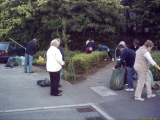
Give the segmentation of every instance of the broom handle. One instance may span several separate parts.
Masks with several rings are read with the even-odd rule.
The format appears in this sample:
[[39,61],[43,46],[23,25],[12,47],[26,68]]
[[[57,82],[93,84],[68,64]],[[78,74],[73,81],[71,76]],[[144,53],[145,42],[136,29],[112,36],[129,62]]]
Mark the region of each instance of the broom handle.
[[11,40],[20,46],[26,50],[26,48],[15,41],[13,39],[9,38]]

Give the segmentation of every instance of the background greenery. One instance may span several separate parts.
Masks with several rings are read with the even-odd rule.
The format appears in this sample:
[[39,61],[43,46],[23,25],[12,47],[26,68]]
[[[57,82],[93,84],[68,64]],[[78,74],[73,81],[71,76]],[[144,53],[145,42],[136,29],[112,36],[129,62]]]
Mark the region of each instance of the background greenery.
[[11,37],[13,39],[17,41],[19,40],[27,42],[35,38],[39,39],[38,44],[40,50],[48,49],[48,44],[49,46],[51,40],[57,37],[57,36],[61,38],[62,45],[68,50],[68,45],[71,50],[84,50],[85,45],[85,41],[90,37],[94,39],[96,43],[104,43],[112,46],[115,42],[119,36],[122,28],[124,16],[118,10],[125,8],[121,5],[119,0],[11,0],[13,1],[7,0],[1,0],[0,6],[1,10],[0,22],[1,20],[0,29],[0,37],[2,41],[4,41]]
[[[158,71],[158,69],[153,66],[150,66],[150,70],[151,70],[155,81],[160,81],[160,71]],[[153,58],[159,66],[160,64],[160,51],[153,51],[151,54]]]
[[[11,38],[16,41],[27,42],[33,39],[33,38],[37,38],[38,40],[37,44],[40,51],[41,52],[34,56],[38,58],[40,53],[42,57],[45,57],[45,52],[49,47],[51,40],[57,37],[61,38],[61,44],[64,49],[67,60],[69,65],[69,60],[77,53],[84,51],[85,45],[86,40],[90,37],[94,39],[96,45],[100,43],[110,47],[113,54],[116,45],[123,39],[127,44],[131,42],[141,34],[143,39],[139,41],[142,46],[147,39],[151,39],[159,49],[160,47],[160,0],[0,0],[0,41],[5,41]],[[149,32],[145,34],[145,28],[149,28]],[[158,77],[158,72],[153,72],[154,76]],[[134,15],[132,18],[129,14],[133,11]],[[159,53],[154,53],[153,56],[157,57]],[[136,31],[133,31],[133,26],[137,27]],[[93,57],[89,56],[82,55],[88,58]],[[124,36],[128,36],[131,38],[127,38],[122,36]],[[141,28],[141,32],[137,31]],[[155,71],[152,67],[151,71]],[[159,61],[159,58],[154,58]],[[78,58],[77,55],[74,59]],[[89,69],[89,67],[84,69]]]

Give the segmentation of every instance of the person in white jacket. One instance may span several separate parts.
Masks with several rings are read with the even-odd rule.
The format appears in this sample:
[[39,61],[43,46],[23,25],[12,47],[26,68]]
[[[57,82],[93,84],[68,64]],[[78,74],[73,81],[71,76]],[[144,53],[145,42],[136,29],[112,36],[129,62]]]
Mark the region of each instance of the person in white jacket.
[[66,64],[65,63],[62,59],[62,54],[61,54],[59,49],[58,48],[58,47],[60,43],[55,39],[51,41],[50,47],[47,52],[47,57],[46,68],[50,75],[51,86],[50,87],[50,95],[59,96],[63,95],[61,94],[60,93],[58,89],[60,78],[60,71],[62,67],[62,65]]

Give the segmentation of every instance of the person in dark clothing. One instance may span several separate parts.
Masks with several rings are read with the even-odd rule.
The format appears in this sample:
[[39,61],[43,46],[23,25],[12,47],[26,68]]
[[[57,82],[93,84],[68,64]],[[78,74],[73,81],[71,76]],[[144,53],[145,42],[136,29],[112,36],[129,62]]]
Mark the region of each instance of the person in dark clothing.
[[128,72],[127,77],[128,85],[128,89],[124,89],[127,91],[134,91],[133,84],[133,77],[135,73],[135,71],[133,67],[135,60],[135,52],[132,50],[125,47],[124,45],[120,44],[118,47],[121,52],[122,52],[120,61],[118,62],[117,63],[113,68],[113,70],[117,69],[118,68],[122,65],[125,60],[126,64],[126,65],[128,69],[127,68]]
[[36,45],[37,39],[34,38],[32,41],[28,42],[25,53],[25,59],[24,68],[24,72],[27,73],[27,67],[29,64],[29,73],[34,73],[32,69],[32,67],[33,55],[36,54],[37,50],[37,46]]
[[92,53],[90,52],[95,51],[96,47],[95,48],[95,44],[91,38],[89,38],[89,41],[86,46],[85,53]]
[[135,53],[139,48],[138,43],[139,45],[139,40],[137,39],[135,39],[132,44],[129,45],[128,48],[133,50]]
[[[61,46],[58,46],[58,50],[59,48],[61,55],[62,53],[62,60],[65,62],[64,52]],[[61,82],[61,78],[63,73],[63,66],[60,71],[60,80]],[[60,43],[61,43],[59,38],[54,39],[56,40]],[[60,83],[59,81],[59,87],[62,87]]]
[[99,48],[95,50],[98,51],[106,51],[108,54],[111,60],[114,61],[114,59],[111,54],[110,50],[111,49],[106,46],[99,44],[98,47]]

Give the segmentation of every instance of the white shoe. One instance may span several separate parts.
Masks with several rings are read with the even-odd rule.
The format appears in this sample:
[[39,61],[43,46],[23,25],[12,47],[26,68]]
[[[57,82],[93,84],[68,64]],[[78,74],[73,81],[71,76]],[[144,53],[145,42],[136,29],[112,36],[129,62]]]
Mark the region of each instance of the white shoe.
[[147,95],[147,98],[155,97],[157,95],[153,94],[149,94],[151,95]]
[[114,58],[112,58],[112,61],[114,61]]
[[127,88],[129,89],[125,89],[125,91],[129,92],[133,92],[135,90],[132,88]]
[[144,99],[143,98],[139,98],[135,97],[135,100],[144,101]]
[[127,86],[129,84],[124,84]]

